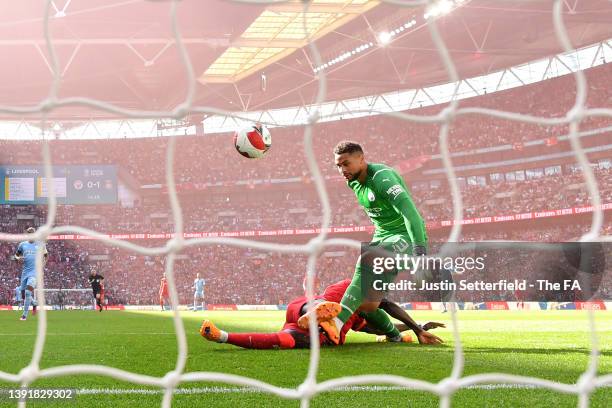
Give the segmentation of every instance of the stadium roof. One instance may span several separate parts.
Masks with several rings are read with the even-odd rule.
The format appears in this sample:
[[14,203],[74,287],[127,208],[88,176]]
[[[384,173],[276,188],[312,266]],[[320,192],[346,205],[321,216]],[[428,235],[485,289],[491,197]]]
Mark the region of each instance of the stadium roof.
[[[205,80],[196,84],[195,104],[233,110],[259,110],[313,103],[317,89],[317,74],[324,70],[328,78],[328,99],[341,99],[420,87],[447,82],[448,78],[426,27],[424,7],[400,7],[386,3],[341,1],[334,0],[315,2],[309,10],[321,18],[312,18],[310,26],[326,67],[317,67],[308,48],[299,44],[305,40],[293,28],[298,22],[300,5],[287,3],[271,6],[216,0],[184,0],[177,3],[178,27],[197,77]],[[50,33],[59,59],[62,78],[59,97],[86,96],[129,109],[170,110],[185,99],[187,85],[186,74],[177,51],[170,19],[171,2],[154,2],[143,0],[95,0],[81,1],[53,0],[51,10]],[[439,28],[462,78],[477,76],[561,52],[561,47],[554,33],[551,1],[465,0],[449,13],[438,11]],[[5,63],[0,66],[0,105],[35,106],[48,95],[52,77],[43,29],[44,3],[37,0],[22,0],[17,2],[0,2],[0,49]],[[581,47],[612,37],[612,3],[605,0],[574,0],[563,2],[565,22],[574,46]],[[89,108],[70,106],[49,112],[50,119],[106,119],[117,115]],[[260,51],[242,59],[237,70],[221,64],[232,49],[250,46]],[[295,17],[286,17],[287,27],[260,28],[270,12],[296,13]],[[215,83],[205,76],[213,71],[226,78],[224,83]],[[345,13],[353,18],[338,19],[331,30],[327,24]],[[6,114],[5,119],[22,119],[21,115]],[[270,49],[287,48],[277,55]],[[292,34],[298,38],[280,38]]]
[[306,46],[309,40],[315,40],[338,28],[367,11],[378,5],[379,1],[357,0],[313,0],[305,13],[303,6],[296,1],[267,7],[249,26],[231,46],[209,66],[200,79],[203,83],[234,83]]

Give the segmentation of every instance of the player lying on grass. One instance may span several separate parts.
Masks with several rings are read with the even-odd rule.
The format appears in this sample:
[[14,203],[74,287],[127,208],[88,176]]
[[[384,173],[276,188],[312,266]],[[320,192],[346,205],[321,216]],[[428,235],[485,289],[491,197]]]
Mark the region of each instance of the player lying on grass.
[[[200,334],[208,340],[223,343],[228,343],[245,348],[254,349],[289,348],[308,348],[310,344],[308,327],[299,327],[298,322],[299,318],[306,312],[307,298],[303,296],[292,300],[287,307],[285,322],[281,331],[274,333],[228,333],[219,329],[210,320],[204,320],[200,329]],[[428,332],[432,328],[445,327],[442,323],[431,322],[421,327],[398,305],[383,299],[380,305],[381,309],[402,322],[388,327],[380,327],[366,320],[358,313],[353,314],[347,321],[336,341],[331,341],[323,329],[319,335],[320,345],[344,344],[346,335],[349,330],[358,331],[381,335],[388,335],[396,330],[402,331],[413,330],[421,344],[439,344],[443,342],[440,338]],[[324,310],[327,306],[330,314],[337,315],[341,308],[336,304],[343,296],[351,281],[347,279],[327,287],[322,295],[315,296],[315,300]],[[398,340],[395,336],[386,338],[390,341],[411,343],[412,339],[408,333],[401,335]]]
[[[375,231],[369,246],[375,247],[391,248],[394,253],[418,256],[426,256],[428,240],[425,224],[410,195],[404,180],[396,170],[383,164],[367,163],[362,147],[356,142],[344,141],[337,144],[333,152],[337,168],[346,180],[348,186],[355,194],[358,202],[362,207],[375,227]],[[381,291],[377,291],[364,298],[363,288],[369,282],[374,280],[371,269],[362,267],[362,255],[357,263],[351,284],[342,299],[338,302],[341,308],[337,315],[332,316],[319,306],[311,310],[301,318],[300,325],[307,326],[309,318],[316,318],[320,326],[332,341],[337,338],[350,317],[360,308],[368,321],[382,327],[392,325],[387,315],[378,305],[385,294]],[[394,281],[399,270],[378,276],[387,283]],[[398,338],[400,333],[395,329],[389,336]],[[365,264],[368,264],[367,258],[364,258]]]

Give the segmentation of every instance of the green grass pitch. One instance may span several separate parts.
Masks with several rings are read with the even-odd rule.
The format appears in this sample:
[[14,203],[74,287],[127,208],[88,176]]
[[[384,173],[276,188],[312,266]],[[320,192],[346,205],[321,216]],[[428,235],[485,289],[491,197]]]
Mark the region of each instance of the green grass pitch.
[[[590,350],[590,338],[586,311],[460,311],[458,315],[465,356],[465,375],[490,372],[499,372],[538,377],[573,384],[586,368]],[[177,351],[171,312],[131,312],[55,311],[48,313],[48,334],[41,364],[42,368],[68,364],[102,364],[153,376],[161,376],[174,368]],[[201,319],[207,317],[227,331],[277,331],[284,317],[283,312],[184,312],[183,316],[189,345],[186,371],[216,371],[246,376],[284,387],[297,387],[307,374],[309,350],[245,350],[230,345],[210,343],[196,333]],[[436,331],[447,343],[442,347],[396,344],[376,344],[372,335],[350,333],[346,346],[322,349],[318,381],[349,375],[372,374],[392,374],[437,382],[451,374],[453,358],[452,331],[448,328]],[[29,407],[155,407],[161,404],[162,393],[127,393],[128,389],[155,390],[101,376],[79,375],[38,380],[32,387],[65,387],[89,390],[90,394],[80,394],[72,404],[63,402],[28,402]],[[575,407],[578,401],[577,396],[531,388],[462,389],[453,395],[452,404],[459,407]],[[195,388],[194,392],[174,395],[173,407],[249,407],[253,406],[298,407],[299,401],[282,399],[265,393],[242,391],[236,386],[218,383],[183,383],[180,388]],[[437,407],[439,402],[438,396],[424,392],[399,390],[387,387],[382,389],[344,390],[321,394],[312,401],[312,407]],[[0,371],[16,373],[30,361],[34,345],[38,317],[23,322],[18,321],[19,312],[0,312]],[[612,312],[595,312],[601,354],[598,375],[612,373]],[[591,407],[612,406],[612,388],[603,388],[592,394]],[[413,316],[421,323],[432,320],[450,323],[450,315],[437,312],[412,312]],[[17,406],[2,396],[0,407]],[[0,381],[0,388],[10,388],[12,384]]]

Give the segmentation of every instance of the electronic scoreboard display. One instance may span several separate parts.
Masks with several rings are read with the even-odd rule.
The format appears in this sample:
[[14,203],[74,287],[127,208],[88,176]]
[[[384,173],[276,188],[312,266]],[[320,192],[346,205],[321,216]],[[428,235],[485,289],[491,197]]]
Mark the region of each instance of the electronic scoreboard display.
[[[52,167],[53,176],[52,181],[57,201],[61,204],[111,204],[117,202],[117,170],[115,165],[73,165],[61,166],[57,165]],[[46,204],[49,194],[48,181],[45,176],[43,166],[37,166],[22,165],[14,166],[0,165],[0,171],[3,179],[0,187],[1,191],[0,204]]]

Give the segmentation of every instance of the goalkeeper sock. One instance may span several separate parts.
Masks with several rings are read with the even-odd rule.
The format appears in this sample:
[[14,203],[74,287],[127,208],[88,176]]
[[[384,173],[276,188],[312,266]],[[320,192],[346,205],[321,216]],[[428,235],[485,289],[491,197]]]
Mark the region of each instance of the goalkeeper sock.
[[385,311],[381,309],[377,309],[377,310],[373,312],[363,313],[363,317],[367,320],[368,324],[377,329],[381,331],[389,338],[393,341],[395,339],[401,339],[401,335],[399,331],[391,321],[389,317]]
[[[346,290],[340,303],[343,308],[337,316],[336,325],[340,330],[342,326],[361,305],[363,301],[361,278],[361,269],[360,265],[357,265],[352,281]],[[342,323],[340,327],[338,321]]]
[[261,349],[284,348],[293,348],[295,345],[295,341],[290,334],[283,332],[277,333],[229,333],[226,342],[237,346],[249,349]]

